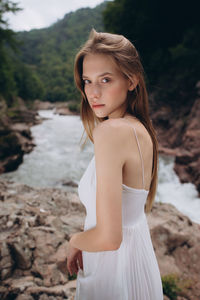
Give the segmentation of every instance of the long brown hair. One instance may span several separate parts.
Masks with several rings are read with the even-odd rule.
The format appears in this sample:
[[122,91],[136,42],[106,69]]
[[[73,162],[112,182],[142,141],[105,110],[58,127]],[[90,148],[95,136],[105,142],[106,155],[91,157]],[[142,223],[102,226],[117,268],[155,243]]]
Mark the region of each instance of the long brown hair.
[[155,197],[157,186],[158,160],[158,145],[154,128],[150,119],[149,114],[148,96],[145,83],[143,66],[142,66],[138,52],[132,43],[122,35],[98,32],[92,29],[89,38],[77,54],[75,59],[74,72],[75,83],[82,95],[80,113],[84,128],[87,135],[83,145],[84,146],[88,138],[93,142],[93,135],[92,133],[95,126],[99,123],[107,119],[108,117],[100,118],[95,115],[89,105],[84,89],[84,84],[82,79],[83,63],[84,56],[90,53],[98,53],[110,55],[116,61],[117,65],[124,76],[130,79],[135,74],[139,80],[136,88],[132,91],[127,93],[127,107],[126,112],[132,115],[140,120],[150,134],[153,144],[153,160],[151,182],[147,200],[145,207],[145,212],[150,212]]

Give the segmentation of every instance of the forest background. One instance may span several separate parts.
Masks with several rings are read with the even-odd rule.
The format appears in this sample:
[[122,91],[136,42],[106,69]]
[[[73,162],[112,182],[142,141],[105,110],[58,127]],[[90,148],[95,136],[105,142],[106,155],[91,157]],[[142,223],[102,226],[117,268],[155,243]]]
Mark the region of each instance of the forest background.
[[156,106],[168,103],[175,110],[179,110],[181,106],[191,107],[198,94],[198,84],[200,76],[200,20],[198,14],[198,1],[191,0],[189,6],[187,1],[174,0],[165,2],[157,0],[150,1],[126,0],[105,1],[94,8],[83,8],[67,14],[60,20],[46,28],[17,32],[12,31],[5,20],[5,12],[16,12],[20,9],[14,1],[0,0],[0,95],[6,100],[8,107],[15,105],[16,96],[20,97],[30,104],[33,100],[38,99],[53,102],[61,101],[69,103],[69,108],[79,111],[80,105],[80,96],[74,85],[73,72],[74,57],[80,47],[87,38],[92,26],[98,31],[105,31],[122,34],[132,41],[138,50],[145,70],[147,85],[150,97]]

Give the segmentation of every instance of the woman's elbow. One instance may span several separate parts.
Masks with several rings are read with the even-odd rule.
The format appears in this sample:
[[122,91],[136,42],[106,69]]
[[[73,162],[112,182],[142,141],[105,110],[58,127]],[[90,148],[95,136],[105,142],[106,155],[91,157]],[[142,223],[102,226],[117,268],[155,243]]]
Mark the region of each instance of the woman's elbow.
[[105,241],[105,246],[106,250],[110,251],[117,250],[120,248],[122,242],[122,238],[120,238],[116,240],[111,241],[113,240],[109,240],[109,242],[107,241]]
[[120,248],[121,244],[122,243],[117,243],[119,244],[113,244],[110,250],[118,250]]

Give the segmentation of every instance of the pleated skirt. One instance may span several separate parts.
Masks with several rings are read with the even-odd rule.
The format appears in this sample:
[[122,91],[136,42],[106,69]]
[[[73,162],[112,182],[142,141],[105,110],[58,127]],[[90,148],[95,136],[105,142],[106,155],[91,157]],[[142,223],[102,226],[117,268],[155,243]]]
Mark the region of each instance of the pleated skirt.
[[163,300],[163,292],[161,278],[159,269],[152,243],[146,217],[145,217],[135,225],[130,227],[123,227],[123,239],[119,249],[112,251],[90,252],[83,251],[83,270],[79,269],[77,276],[77,284],[75,300]]

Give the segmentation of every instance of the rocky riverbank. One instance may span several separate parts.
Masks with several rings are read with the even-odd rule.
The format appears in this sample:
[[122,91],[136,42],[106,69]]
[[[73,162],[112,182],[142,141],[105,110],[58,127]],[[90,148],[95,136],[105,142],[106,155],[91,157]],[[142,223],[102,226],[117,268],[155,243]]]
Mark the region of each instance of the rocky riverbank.
[[[35,299],[42,300],[50,300],[73,299],[75,293],[76,281],[68,274],[66,266],[66,251],[70,234],[83,230],[83,226],[85,214],[85,209],[81,203],[76,193],[71,193],[58,189],[53,188],[37,189],[10,181],[0,181],[0,277],[1,281],[0,294],[0,298],[3,300],[15,299],[20,300],[31,300]],[[199,233],[200,225],[191,222],[188,218],[177,211],[172,205],[155,203],[152,213],[148,216],[148,221],[150,225],[153,243],[158,260],[162,276],[173,274],[178,278],[178,283],[180,288],[179,295],[183,297],[178,299],[188,299],[195,300],[200,298],[200,288],[199,275],[200,263],[199,259],[200,251],[199,245],[200,241]]]

